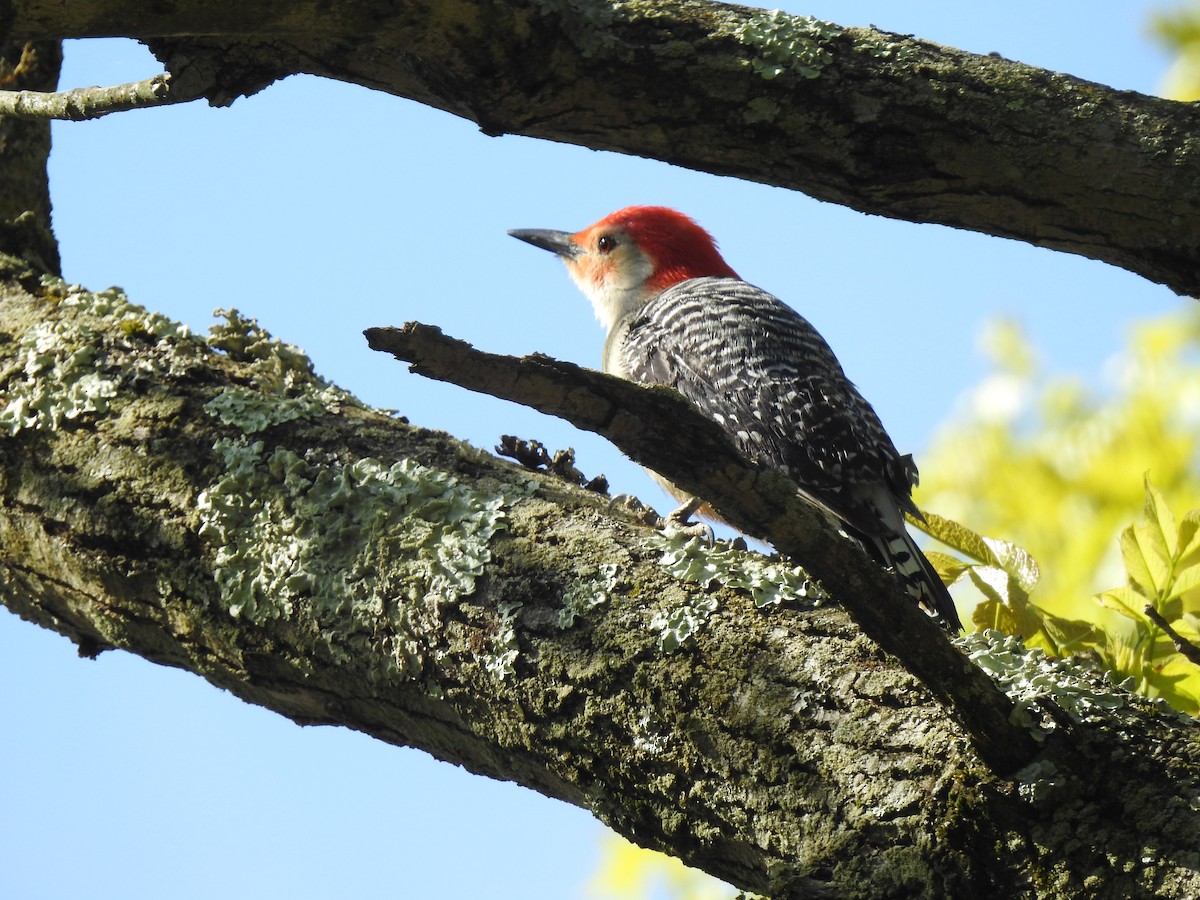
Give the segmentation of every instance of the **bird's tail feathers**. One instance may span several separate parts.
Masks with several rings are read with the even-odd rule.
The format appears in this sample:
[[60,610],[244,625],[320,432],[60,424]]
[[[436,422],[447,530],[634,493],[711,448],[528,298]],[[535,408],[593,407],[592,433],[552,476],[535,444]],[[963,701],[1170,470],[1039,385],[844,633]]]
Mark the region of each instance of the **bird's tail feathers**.
[[916,600],[927,613],[938,616],[951,631],[958,633],[964,629],[951,596],[932,565],[917,546],[911,535],[904,530],[897,534],[874,536],[867,543],[880,563],[891,569],[908,594]]

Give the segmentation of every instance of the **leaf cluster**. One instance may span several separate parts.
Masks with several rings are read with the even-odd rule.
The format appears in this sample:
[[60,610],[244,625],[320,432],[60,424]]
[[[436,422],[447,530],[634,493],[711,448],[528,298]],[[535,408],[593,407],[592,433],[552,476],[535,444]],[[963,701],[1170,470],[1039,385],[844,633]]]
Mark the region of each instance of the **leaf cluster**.
[[[961,415],[943,432],[921,466],[929,475],[919,502],[1006,540],[987,539],[941,517],[929,516],[928,532],[973,560],[965,563],[936,553],[930,557],[946,581],[970,585],[977,598],[972,624],[1017,635],[1054,656],[1085,654],[1130,680],[1130,686],[1193,714],[1200,710],[1200,669],[1176,651],[1173,640],[1145,610],[1148,606],[1186,640],[1196,639],[1200,618],[1200,511],[1189,512],[1177,522],[1169,507],[1196,507],[1200,492],[1196,463],[1200,455],[1200,317],[1193,313],[1143,323],[1136,328],[1127,350],[1106,365],[1107,389],[1094,390],[1071,378],[1046,376],[1029,343],[1012,323],[994,323],[986,339],[995,370],[968,394]],[[1040,572],[1033,557],[1047,565]]]
[[1146,499],[1142,518],[1121,532],[1120,544],[1127,575],[1127,586],[1102,592],[1098,599],[1104,606],[1115,611],[1124,621],[1125,629],[1105,634],[1105,654],[1112,668],[1137,678],[1136,690],[1149,696],[1165,696],[1175,707],[1195,714],[1200,708],[1200,669],[1176,649],[1174,640],[1159,624],[1166,621],[1177,635],[1195,646],[1200,640],[1200,549],[1200,509],[1189,510],[1177,524],[1164,498],[1146,477]]

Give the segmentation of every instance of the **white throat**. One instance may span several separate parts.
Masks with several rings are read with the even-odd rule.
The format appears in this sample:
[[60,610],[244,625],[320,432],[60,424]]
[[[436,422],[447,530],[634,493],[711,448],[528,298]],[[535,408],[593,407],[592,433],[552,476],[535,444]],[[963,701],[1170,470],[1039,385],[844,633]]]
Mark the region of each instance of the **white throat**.
[[596,317],[608,332],[625,316],[643,306],[652,295],[646,284],[654,269],[653,263],[646,257],[640,254],[636,257],[624,259],[625,265],[617,269],[609,270],[601,280],[594,280],[572,267],[568,267],[572,278],[591,303]]

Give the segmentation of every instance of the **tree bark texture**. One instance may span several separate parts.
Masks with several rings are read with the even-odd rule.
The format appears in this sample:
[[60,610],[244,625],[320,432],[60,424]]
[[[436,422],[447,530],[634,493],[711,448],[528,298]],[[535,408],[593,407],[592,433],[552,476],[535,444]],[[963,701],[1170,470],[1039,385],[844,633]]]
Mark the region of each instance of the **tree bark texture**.
[[[107,291],[96,294],[54,280],[43,165],[20,165],[5,139],[4,217],[42,230],[0,230],[0,280],[0,589],[10,610],[73,639],[87,656],[117,648],[186,670],[298,722],[341,724],[587,808],[621,833],[745,888],[783,897],[1193,897],[1200,894],[1200,741],[1194,728],[1115,691],[1050,670],[1063,689],[1095,700],[1090,711],[1043,703],[1044,749],[1030,765],[1004,778],[987,769],[933,694],[796,575],[783,592],[752,557],[713,547],[672,544],[592,494],[379,413],[314,377],[305,358],[234,314],[205,341]],[[1195,110],[890,35],[708,3],[406,3],[402,4],[17,2],[0,7],[6,55],[27,40],[120,34],[150,41],[179,85],[223,103],[292,72],[313,72],[410,97],[476,120],[481,126],[620,150],[791,187],[876,213],[950,223],[1106,259],[1187,292],[1197,288]],[[30,130],[36,160],[49,145]]]
[[402,4],[193,0],[151,7],[126,0],[84,0],[68,4],[14,0],[10,34],[19,40],[122,35],[146,41],[172,73],[172,89],[224,104],[296,71],[326,76],[407,97],[475,121],[487,134],[515,133],[644,156],[699,170],[778,185],[874,214],[980,231],[1109,262],[1191,296],[1200,290],[1200,108],[1110,88],[992,56],[973,55],[909,37],[743,7],[690,0],[637,0],[620,4],[594,0],[414,0]]
[[[56,273],[61,271],[58,247],[51,228],[51,201],[45,171],[51,140],[50,121],[23,121],[0,116],[0,158],[5,168],[0,183],[0,251],[10,252],[27,259],[35,260],[40,269]],[[0,13],[0,90],[17,91],[53,91],[57,83],[62,56],[61,45],[57,40],[31,42],[6,39],[3,28],[4,18]]]
[[[1193,896],[1200,888],[1200,750],[1195,729],[1123,701],[1115,711],[1055,731],[1038,760],[1012,780],[995,777],[979,764],[960,730],[916,680],[857,631],[839,608],[793,599],[759,609],[744,591],[689,583],[663,564],[663,537],[609,509],[607,499],[369,410],[313,376],[305,358],[235,315],[205,342],[130,304],[115,290],[92,295],[5,259],[0,300],[0,560],[5,604],[24,617],[69,636],[90,656],[114,647],[195,672],[247,700],[302,722],[342,724],[582,806],[640,844],[664,850],[739,886],[780,897]],[[665,652],[662,623],[688,609],[708,611],[677,652]]]

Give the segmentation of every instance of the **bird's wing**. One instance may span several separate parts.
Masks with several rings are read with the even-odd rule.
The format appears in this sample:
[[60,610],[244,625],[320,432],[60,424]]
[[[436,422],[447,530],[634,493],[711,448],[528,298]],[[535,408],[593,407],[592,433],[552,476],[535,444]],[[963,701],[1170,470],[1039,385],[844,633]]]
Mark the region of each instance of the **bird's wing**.
[[746,457],[789,475],[806,495],[864,536],[904,530],[900,510],[917,511],[909,496],[917,476],[911,457],[900,455],[871,407],[845,375],[829,346],[807,321],[771,294],[735,278],[698,278],[679,283],[665,291],[632,316],[620,350],[622,374],[633,381],[672,386],[725,428]]

